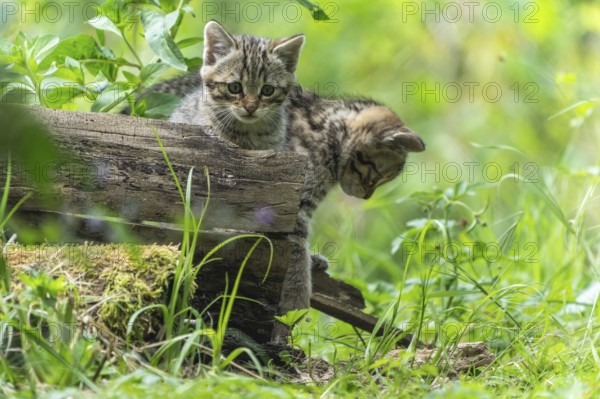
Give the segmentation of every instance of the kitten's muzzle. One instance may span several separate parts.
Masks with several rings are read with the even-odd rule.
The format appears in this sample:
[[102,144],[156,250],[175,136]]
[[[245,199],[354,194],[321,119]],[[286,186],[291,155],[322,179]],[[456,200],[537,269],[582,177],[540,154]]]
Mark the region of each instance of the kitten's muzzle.
[[256,103],[248,103],[244,105],[244,109],[248,112],[249,115],[251,115],[257,110],[258,106]]

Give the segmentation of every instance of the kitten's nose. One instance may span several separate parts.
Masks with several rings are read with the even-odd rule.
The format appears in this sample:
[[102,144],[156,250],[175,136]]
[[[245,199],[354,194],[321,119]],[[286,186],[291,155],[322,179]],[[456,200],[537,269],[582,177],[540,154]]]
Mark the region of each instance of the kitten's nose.
[[257,104],[255,103],[248,103],[244,105],[245,110],[250,114],[254,113],[257,109]]

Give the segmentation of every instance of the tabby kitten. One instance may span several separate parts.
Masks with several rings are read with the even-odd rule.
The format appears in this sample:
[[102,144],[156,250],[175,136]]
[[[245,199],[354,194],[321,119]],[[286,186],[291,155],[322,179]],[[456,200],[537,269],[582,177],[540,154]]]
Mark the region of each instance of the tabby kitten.
[[180,87],[188,88],[188,93],[171,116],[170,121],[209,126],[218,135],[246,149],[279,149],[284,142],[287,122],[288,92],[295,84],[294,73],[304,41],[304,35],[298,35],[288,38],[271,40],[249,35],[231,35],[216,22],[212,21],[205,25],[203,63],[200,74],[192,74],[179,80]]
[[[204,65],[200,74],[192,74],[154,86],[151,90],[187,96],[172,116],[170,121],[204,125],[215,130],[217,134],[247,149],[281,149],[306,154],[308,163],[297,222],[293,233],[290,237],[292,258],[283,284],[278,313],[284,314],[293,309],[309,308],[312,287],[311,268],[326,268],[328,262],[318,255],[310,256],[307,243],[311,216],[326,194],[338,183],[348,195],[368,199],[377,187],[401,174],[408,152],[419,152],[425,149],[423,141],[414,133],[389,109],[374,101],[363,99],[325,99],[295,86],[293,74],[304,39],[302,35],[273,41],[249,36],[232,36],[215,22],[210,22],[205,29]],[[273,332],[273,341],[285,343],[288,335],[287,327],[277,322]]]
[[[339,183],[346,194],[363,199],[369,199],[376,188],[398,176],[402,171],[409,152],[422,152],[426,146],[420,137],[403,124],[400,118],[388,108],[374,101],[363,99],[324,99],[312,93],[296,90],[290,97],[289,120],[284,150],[294,151],[308,156],[308,164],[296,226],[290,239],[292,246],[292,258],[283,284],[279,310],[280,315],[294,309],[309,309],[312,285],[311,278],[311,268],[326,266],[326,262],[317,255],[310,257],[307,242],[311,216],[318,205],[335,184]],[[274,342],[287,343],[288,328],[277,321],[272,337]]]

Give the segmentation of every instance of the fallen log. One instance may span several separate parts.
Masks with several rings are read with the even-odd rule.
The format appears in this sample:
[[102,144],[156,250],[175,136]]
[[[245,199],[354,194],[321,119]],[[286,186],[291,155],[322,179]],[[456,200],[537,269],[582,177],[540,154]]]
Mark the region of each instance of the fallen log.
[[[49,225],[59,226],[58,239],[43,237],[45,241],[65,245],[88,241],[96,243],[118,243],[134,247],[138,244],[178,244],[182,238],[182,201],[156,137],[160,137],[175,173],[184,187],[189,173],[192,177],[191,204],[197,215],[208,204],[196,253],[198,259],[224,240],[244,233],[259,233],[265,236],[246,266],[238,294],[253,301],[238,301],[229,327],[243,332],[260,344],[269,340],[282,284],[290,259],[287,237],[293,230],[298,211],[306,161],[303,155],[282,152],[242,150],[227,141],[205,134],[203,127],[117,115],[60,111],[33,107],[30,111],[50,133],[51,140],[60,150],[56,159],[41,165],[15,161],[12,165],[9,205],[13,205],[26,196],[31,196],[19,209],[11,228],[18,232],[24,228],[36,230]],[[377,319],[362,312],[364,300],[358,290],[323,273],[315,273],[312,306],[339,319],[369,331],[373,329]],[[192,304],[198,309],[204,309],[226,290],[226,281],[233,281],[243,260],[257,239],[249,237],[233,241],[214,255],[221,260],[203,265],[196,281],[198,288]],[[108,269],[95,276],[103,276],[94,295],[106,295],[109,273]],[[157,289],[155,281],[164,281],[155,275],[148,282],[148,289]],[[117,320],[127,320],[127,315],[113,315]],[[4,164],[1,175],[6,177],[8,164]],[[168,262],[164,260],[158,267],[167,267]],[[125,272],[140,277],[129,268]],[[144,327],[149,331],[156,329],[152,325]],[[45,189],[40,191],[40,181],[45,184]],[[93,276],[81,275],[85,280]]]

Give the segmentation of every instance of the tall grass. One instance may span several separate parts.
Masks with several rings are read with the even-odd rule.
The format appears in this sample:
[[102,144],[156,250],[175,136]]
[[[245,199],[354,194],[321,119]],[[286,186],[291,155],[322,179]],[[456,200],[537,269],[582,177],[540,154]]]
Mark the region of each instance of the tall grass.
[[[227,239],[206,253],[198,263],[194,258],[205,214],[208,208],[210,197],[210,177],[207,168],[203,169],[207,184],[207,197],[199,216],[195,215],[192,206],[192,186],[193,168],[189,171],[184,191],[160,137],[155,130],[155,135],[181,199],[184,208],[183,235],[179,257],[173,279],[170,298],[168,304],[155,304],[140,309],[130,319],[128,329],[129,334],[138,316],[144,312],[157,308],[162,312],[164,323],[164,340],[152,356],[150,363],[175,375],[181,375],[183,365],[197,365],[196,376],[202,369],[201,359],[206,352],[210,351],[213,371],[221,371],[228,367],[235,359],[243,353],[253,360],[255,368],[262,374],[262,366],[253,352],[248,348],[243,347],[234,349],[225,357],[222,352],[229,322],[237,296],[240,282],[246,265],[257,247],[265,239],[271,248],[265,279],[269,273],[273,257],[273,249],[271,241],[265,236],[258,234],[241,234]],[[212,261],[219,260],[213,257],[220,249],[234,241],[249,238],[257,239],[243,260],[230,291],[227,283],[224,294],[213,300],[214,305],[220,300],[221,306],[215,330],[204,325],[203,316],[205,310],[198,310],[189,305],[197,276],[203,266]],[[190,320],[194,320],[193,328],[190,328]],[[210,349],[205,344],[210,343]]]
[[[6,383],[0,391],[9,394],[27,388],[35,396],[41,383],[55,388],[77,386],[99,391],[97,381],[107,373],[114,373],[120,369],[132,369],[131,359],[136,358],[134,364],[159,375],[188,376],[203,375],[211,371],[221,373],[233,365],[245,373],[255,377],[261,377],[263,367],[253,352],[246,347],[234,348],[227,354],[223,353],[225,337],[235,302],[249,299],[238,297],[238,291],[245,267],[259,244],[265,240],[271,249],[265,280],[271,267],[273,246],[269,239],[261,234],[243,234],[229,238],[210,250],[199,261],[194,258],[199,241],[202,224],[210,200],[210,182],[208,170],[204,170],[207,183],[207,198],[199,215],[194,214],[192,207],[192,184],[193,168],[189,173],[184,191],[159,136],[155,135],[181,198],[184,213],[182,242],[173,277],[168,303],[145,306],[132,315],[127,326],[127,347],[115,347],[113,338],[103,346],[95,338],[91,339],[81,327],[79,307],[83,306],[77,293],[77,288],[63,278],[32,269],[17,275],[24,290],[14,293],[13,277],[6,261],[7,242],[2,242],[3,254],[0,258],[1,295],[0,312],[0,359],[1,381]],[[215,256],[221,248],[239,239],[256,239],[243,261],[231,287],[227,284],[224,294],[213,300],[212,304],[222,303],[215,328],[208,327],[203,321],[205,309],[196,309],[190,305],[199,271],[207,263],[218,260]],[[145,346],[148,357],[134,355],[136,342],[131,341],[134,325],[141,314],[156,309],[160,311],[164,327],[158,337],[159,342]],[[26,198],[7,210],[11,171],[9,162],[6,181],[0,203],[0,228],[4,227]],[[252,371],[233,362],[243,353],[254,362]],[[210,366],[203,363],[207,355],[212,359]]]

